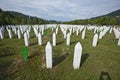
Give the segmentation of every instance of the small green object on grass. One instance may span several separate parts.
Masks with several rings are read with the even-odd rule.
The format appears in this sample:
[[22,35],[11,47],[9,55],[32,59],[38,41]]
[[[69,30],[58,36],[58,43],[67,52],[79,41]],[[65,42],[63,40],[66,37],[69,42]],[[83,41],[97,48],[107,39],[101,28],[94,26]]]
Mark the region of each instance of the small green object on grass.
[[22,52],[24,60],[27,60],[28,56],[28,54],[27,47],[25,46],[22,47]]
[[46,30],[45,35],[48,36],[48,32]]

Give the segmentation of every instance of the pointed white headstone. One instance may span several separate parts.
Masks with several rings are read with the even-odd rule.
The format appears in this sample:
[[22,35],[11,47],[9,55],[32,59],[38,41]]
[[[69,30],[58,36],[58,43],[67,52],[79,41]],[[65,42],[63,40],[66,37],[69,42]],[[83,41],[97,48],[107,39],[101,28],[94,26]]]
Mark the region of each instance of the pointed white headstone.
[[70,44],[70,33],[67,34],[66,44],[69,46]]
[[92,46],[95,47],[96,47],[98,40],[98,34],[95,34],[93,38],[93,41]]
[[66,40],[66,31],[64,31],[64,37]]
[[120,45],[120,38],[119,36],[118,45],[119,47]]
[[86,38],[85,37],[85,30],[83,30],[82,35],[82,39]]
[[12,32],[9,28],[8,30],[9,38],[12,39]]
[[53,46],[56,46],[56,34],[54,32],[52,37],[53,41]]
[[0,29],[0,35],[1,39],[4,39],[4,35],[2,29]]
[[79,41],[75,46],[74,51],[73,66],[74,69],[79,69],[79,68],[81,61],[82,51],[82,47],[80,43]]
[[30,39],[30,37],[29,30],[25,31],[27,32],[28,39]]
[[111,26],[109,33],[112,33],[112,28]]
[[79,34],[79,30],[77,30],[76,33],[77,36]]
[[38,45],[42,45],[42,36],[40,32],[38,35]]
[[18,38],[19,39],[21,39],[21,34],[19,29],[17,30]]
[[57,26],[55,33],[56,32],[57,35],[58,33],[58,28]]
[[16,35],[17,32],[16,27],[14,27],[14,31]]
[[102,30],[99,35],[99,39],[102,39],[103,35],[103,34]]
[[42,35],[44,35],[44,26],[42,29]]
[[24,36],[24,38],[25,46],[29,46],[29,41],[27,33],[25,31]]
[[22,35],[23,33],[23,29],[20,25],[20,29]]
[[46,49],[45,48],[46,54],[46,67],[48,68],[52,68],[52,47],[50,42],[47,42]]
[[96,31],[96,26],[94,29],[94,33],[96,33],[97,29]]

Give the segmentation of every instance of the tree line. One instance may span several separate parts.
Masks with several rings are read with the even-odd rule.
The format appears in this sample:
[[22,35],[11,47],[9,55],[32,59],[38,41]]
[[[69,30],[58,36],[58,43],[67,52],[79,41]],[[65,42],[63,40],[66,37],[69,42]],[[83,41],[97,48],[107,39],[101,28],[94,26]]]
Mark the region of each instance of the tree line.
[[18,15],[14,15],[12,14],[8,11],[2,11],[2,9],[0,9],[0,25],[15,25],[19,24],[17,25],[31,24],[48,24],[49,22],[50,21],[46,20],[40,18],[28,16]]
[[113,17],[105,16],[101,16],[103,17],[94,18],[82,20],[77,20],[66,22],[63,23],[68,24],[81,24],[85,25],[89,24],[94,25],[120,25],[120,17]]
[[[29,16],[16,12],[12,12],[12,13],[9,11],[3,11],[1,8],[0,11],[0,25],[20,25],[29,24],[27,25],[36,24],[49,24],[56,23],[69,24],[73,24],[88,25],[88,24],[95,25],[120,25],[120,15],[118,16],[111,16],[109,15],[110,16],[105,15],[107,16],[102,16],[94,18],[81,20],[76,20],[65,22],[60,22],[52,20],[46,20],[41,18]],[[117,11],[117,14],[120,14],[120,11]],[[114,13],[115,15],[115,12]]]

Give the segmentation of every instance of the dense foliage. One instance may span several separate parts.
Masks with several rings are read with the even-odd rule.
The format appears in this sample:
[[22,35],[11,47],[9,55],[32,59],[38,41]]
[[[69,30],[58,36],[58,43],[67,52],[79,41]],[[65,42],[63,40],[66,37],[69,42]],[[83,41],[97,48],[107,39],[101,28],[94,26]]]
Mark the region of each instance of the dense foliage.
[[101,16],[89,19],[81,20],[77,20],[66,22],[64,23],[69,24],[90,24],[103,25],[120,25],[120,10],[116,10],[118,11],[115,11],[106,15]]
[[49,22],[49,21],[39,18],[35,17],[28,16],[17,12],[9,11],[3,11],[1,8],[0,10],[0,25],[6,25],[10,24],[14,25],[19,24],[45,24]]

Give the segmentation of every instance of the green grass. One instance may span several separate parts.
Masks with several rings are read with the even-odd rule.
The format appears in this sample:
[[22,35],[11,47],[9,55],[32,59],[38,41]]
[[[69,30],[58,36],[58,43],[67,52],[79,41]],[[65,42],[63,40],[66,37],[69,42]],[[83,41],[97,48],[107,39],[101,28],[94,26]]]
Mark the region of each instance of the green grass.
[[[52,31],[50,30],[46,30],[48,33],[48,35],[44,35],[43,38],[43,45],[41,46],[39,46],[37,42],[38,40],[35,36],[35,35],[32,30],[30,37],[30,46],[27,47],[28,51],[29,57],[27,61],[24,61],[23,57],[22,56],[22,52],[21,50],[24,45],[24,39],[17,39],[17,37],[14,33],[14,38],[9,40],[7,32],[5,33],[6,37],[6,38],[2,40],[0,38],[0,80],[103,80],[99,77],[102,76],[106,78],[109,75],[111,79],[112,80],[120,80],[120,47],[116,45],[118,40],[116,40],[113,31],[111,34],[107,33],[103,38],[104,39],[99,40],[97,47],[92,47],[93,32],[87,30],[86,33],[86,37],[83,41],[81,38],[81,34],[80,32],[78,36],[76,36],[76,33],[73,33],[71,37],[71,44],[70,46],[66,46],[66,41],[63,37],[63,35],[61,31],[59,29],[59,32],[57,36],[57,46],[53,47],[53,59],[54,65],[52,69],[46,69],[45,64],[45,47],[47,42],[50,41],[52,44]],[[73,59],[74,47],[77,42],[80,42],[83,48],[82,57],[82,63],[81,67],[77,70],[74,70],[72,65]],[[103,73],[107,73],[107,75],[105,74]]]

